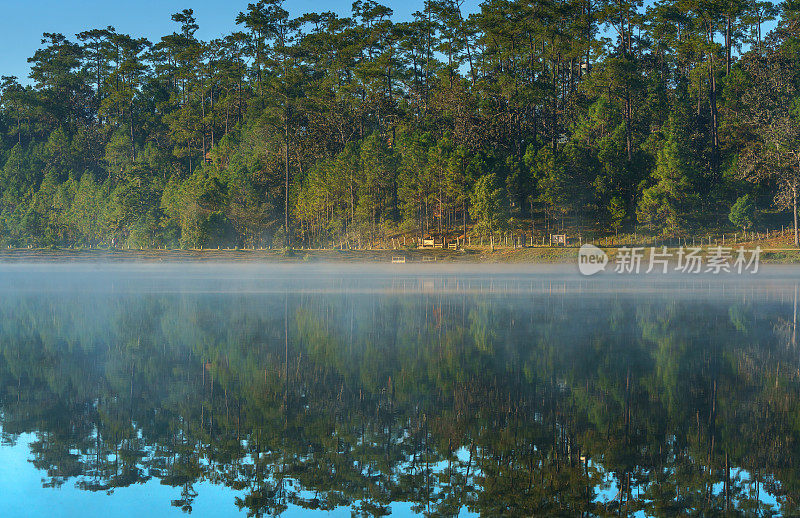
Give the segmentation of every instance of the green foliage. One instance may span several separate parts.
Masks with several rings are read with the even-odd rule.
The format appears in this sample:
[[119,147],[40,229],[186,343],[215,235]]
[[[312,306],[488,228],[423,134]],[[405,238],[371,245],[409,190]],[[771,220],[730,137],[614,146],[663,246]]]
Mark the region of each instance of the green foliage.
[[748,193],[739,197],[732,206],[728,217],[731,223],[732,223],[737,227],[746,230],[753,226],[755,218],[755,205],[752,198]]
[[[602,234],[618,231],[635,218],[660,233],[677,234],[699,225],[727,225],[724,213],[737,195],[775,192],[779,208],[792,208],[798,175],[793,160],[800,56],[793,2],[781,11],[767,1],[721,8],[703,5],[688,10],[671,0],[646,10],[639,2],[600,6],[589,13],[572,1],[562,6],[542,1],[484,2],[469,16],[454,2],[426,2],[409,22],[393,22],[391,9],[375,2],[356,2],[348,19],[321,12],[292,18],[280,0],[254,2],[234,18],[242,30],[203,42],[192,9],[173,14],[174,31],[153,42],[105,27],[81,32],[75,41],[59,33],[46,33],[31,60],[30,86],[4,75],[0,81],[0,239],[2,245],[168,246],[336,246],[387,240],[399,232],[456,237],[475,224],[481,233],[529,219],[533,228],[569,226]],[[775,19],[778,27],[763,35],[762,26]],[[613,36],[601,28],[619,27]],[[719,32],[730,23],[727,39]]]
[[609,203],[608,207],[609,219],[611,228],[616,232],[620,230],[626,217],[627,213],[623,200],[618,197],[613,197]]
[[640,222],[657,228],[665,235],[681,235],[688,227],[692,215],[696,213],[699,200],[697,193],[697,173],[687,146],[688,137],[682,122],[672,115],[667,126],[666,139],[658,153],[653,179],[655,183],[644,190],[637,209],[637,217]]
[[507,215],[505,209],[506,205],[505,201],[504,190],[497,185],[497,180],[495,174],[487,174],[477,180],[471,200],[473,208],[473,216],[477,219],[476,230],[479,234],[489,234],[504,229],[507,221]]

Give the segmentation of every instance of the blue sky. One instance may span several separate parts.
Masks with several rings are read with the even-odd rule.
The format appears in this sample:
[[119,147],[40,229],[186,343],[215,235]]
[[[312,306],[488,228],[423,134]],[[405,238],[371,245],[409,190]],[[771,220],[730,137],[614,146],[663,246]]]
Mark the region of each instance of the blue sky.
[[[227,34],[237,29],[234,19],[238,13],[245,10],[248,3],[256,0],[14,0],[0,0],[5,3],[0,20],[0,75],[15,75],[24,83],[28,83],[29,65],[26,60],[39,48],[42,32],[60,32],[73,40],[76,33],[93,28],[102,28],[112,24],[119,32],[146,37],[155,42],[162,36],[176,30],[177,26],[170,18],[171,14],[186,8],[193,8],[200,27],[198,37],[207,40]],[[331,10],[343,15],[350,15],[352,0],[286,0],[285,5],[293,16],[314,11],[318,12]],[[423,0],[378,0],[393,9],[395,21],[410,19],[412,13],[422,8]],[[462,8],[467,13],[477,11],[480,0],[466,0]],[[764,34],[775,26],[774,22],[763,26]],[[646,0],[648,6],[653,0]]]
[[[87,29],[114,26],[118,31],[137,36],[144,36],[154,41],[176,29],[177,25],[169,19],[171,14],[186,8],[193,8],[200,27],[198,36],[206,40],[230,33],[236,26],[234,21],[237,13],[246,9],[247,4],[256,0],[110,0],[2,0],[4,4],[0,25],[0,75],[14,75],[23,80],[27,78],[29,71],[27,60],[40,45],[42,32],[58,32],[74,39],[75,34]],[[307,12],[334,11],[342,15],[349,15],[352,0],[287,0],[285,5],[293,17]],[[409,19],[413,12],[421,9],[424,0],[382,0],[383,4],[394,9],[396,20]],[[464,7],[465,11],[478,5],[478,0],[467,0]]]

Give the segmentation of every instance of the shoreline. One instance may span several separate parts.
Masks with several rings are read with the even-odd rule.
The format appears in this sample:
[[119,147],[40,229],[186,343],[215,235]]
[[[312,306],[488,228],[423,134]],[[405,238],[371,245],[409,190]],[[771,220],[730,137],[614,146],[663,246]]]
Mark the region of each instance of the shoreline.
[[[406,264],[424,265],[433,264],[577,264],[579,247],[529,247],[525,248],[501,248],[491,251],[486,248],[470,248],[465,250],[429,249],[394,250],[390,249],[360,250],[311,250],[297,249],[288,254],[281,250],[223,249],[74,249],[66,248],[28,249],[0,249],[0,263],[96,263],[100,262],[121,263],[239,263],[331,263],[354,264],[359,263],[392,264],[393,260],[403,258]],[[761,262],[769,264],[800,264],[800,248],[767,248],[762,245]],[[617,252],[618,247],[599,247],[613,259]],[[748,251],[755,248],[756,244],[743,245]],[[710,248],[705,246],[704,251]]]

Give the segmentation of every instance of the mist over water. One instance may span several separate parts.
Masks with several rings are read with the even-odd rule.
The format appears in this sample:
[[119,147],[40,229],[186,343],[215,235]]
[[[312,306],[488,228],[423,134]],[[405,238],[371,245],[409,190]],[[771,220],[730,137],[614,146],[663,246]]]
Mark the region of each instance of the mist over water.
[[581,277],[573,266],[96,264],[0,265],[0,496],[0,516],[44,516],[171,515],[313,515],[331,510],[340,515],[559,515],[792,514],[800,512],[800,353],[796,335],[799,268],[765,267],[753,276],[612,275]]

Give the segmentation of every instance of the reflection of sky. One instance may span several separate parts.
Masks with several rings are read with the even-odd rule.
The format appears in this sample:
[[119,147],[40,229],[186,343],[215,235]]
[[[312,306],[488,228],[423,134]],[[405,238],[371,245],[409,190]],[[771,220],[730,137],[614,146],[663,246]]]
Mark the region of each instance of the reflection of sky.
[[[101,492],[84,491],[76,488],[74,479],[70,479],[59,488],[42,488],[42,473],[30,463],[30,445],[35,439],[35,434],[26,433],[18,437],[15,445],[0,444],[0,518],[31,517],[58,518],[62,517],[105,518],[111,515],[118,518],[165,517],[187,517],[185,513],[170,504],[171,500],[180,498],[181,488],[161,485],[158,480],[151,480],[146,483],[115,489],[112,495]],[[191,517],[212,518],[247,515],[245,511],[239,512],[234,503],[235,496],[243,496],[241,492],[205,481],[192,485],[198,494],[193,503]],[[350,507],[341,507],[333,511],[313,511],[292,506],[280,516],[288,518],[313,515],[336,517],[351,517]],[[392,516],[413,516],[410,503],[400,502],[391,505]],[[302,491],[301,496],[310,497],[312,493]],[[460,516],[477,516],[472,513],[463,512]]]
[[[596,493],[595,502],[604,503],[608,503],[619,497],[619,488],[616,481],[611,473],[605,472],[603,475],[603,481],[601,486],[596,488]],[[776,497],[764,489],[764,485],[760,484],[758,492],[758,498],[764,508],[778,509],[778,505]],[[747,471],[740,469],[731,469],[731,481],[738,479],[744,481],[750,481],[750,476]],[[721,482],[712,485],[712,491],[714,495],[721,495],[724,490],[724,484]],[[589,460],[589,466],[597,469],[603,472],[603,467]],[[646,513],[639,511],[631,516],[640,517],[647,517]],[[744,496],[753,497],[755,494],[745,491]]]
[[[180,488],[162,485],[156,480],[123,488],[117,488],[111,496],[103,492],[91,492],[77,489],[74,485],[74,479],[69,480],[60,488],[42,488],[42,473],[30,463],[30,443],[35,440],[35,434],[22,434],[14,446],[0,445],[0,516],[5,518],[22,517],[91,517],[105,518],[109,516],[139,518],[145,516],[162,517],[187,515],[179,509],[170,505],[171,500],[180,498]],[[206,482],[193,485],[198,494],[194,502],[191,517],[210,517],[241,516],[234,504],[234,497],[238,494],[232,490]],[[301,514],[288,512],[284,516],[297,516]],[[341,516],[350,516],[348,512]]]
[[[151,480],[146,483],[115,489],[113,494],[80,490],[74,486],[75,480],[71,479],[59,488],[42,488],[42,473],[30,463],[30,445],[35,439],[35,434],[21,434],[14,445],[0,444],[0,517],[6,518],[27,517],[56,517],[107,518],[112,511],[115,517],[126,518],[138,518],[144,516],[188,516],[178,508],[170,505],[171,500],[180,498],[180,488],[162,485],[156,480]],[[192,485],[198,494],[193,503],[191,517],[208,517],[245,516],[245,511],[239,512],[234,503],[235,496],[242,496],[242,492],[205,481]],[[350,507],[341,507],[333,511],[313,511],[291,506],[280,516],[293,517],[315,515],[350,517],[351,511]],[[597,488],[596,502],[608,503],[618,495],[618,487],[612,475],[605,472],[602,486]],[[414,516],[411,503],[399,502],[391,505],[392,516]],[[760,485],[758,498],[767,506],[777,507],[777,500]],[[462,448],[456,452],[456,457],[464,463],[468,460],[468,449]],[[732,470],[732,478],[749,479],[749,474],[741,470]],[[723,487],[720,482],[713,487],[715,494],[721,494]],[[448,464],[443,460],[434,469],[444,470]],[[470,517],[478,515],[463,510],[459,516]],[[312,492],[300,491],[300,497],[312,497]],[[642,511],[633,515],[639,517],[646,516]],[[594,468],[602,470],[601,466],[594,464]]]

